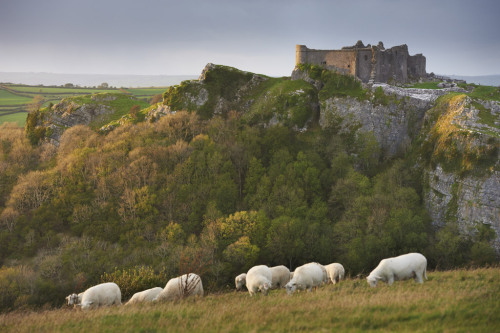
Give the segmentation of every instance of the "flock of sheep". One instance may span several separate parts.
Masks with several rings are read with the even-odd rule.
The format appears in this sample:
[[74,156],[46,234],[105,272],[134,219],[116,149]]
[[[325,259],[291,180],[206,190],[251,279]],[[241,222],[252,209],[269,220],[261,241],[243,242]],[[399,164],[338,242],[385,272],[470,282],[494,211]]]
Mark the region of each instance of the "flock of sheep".
[[[254,266],[246,273],[238,275],[235,279],[236,290],[241,290],[245,285],[251,296],[259,292],[266,295],[270,289],[286,288],[287,294],[291,295],[297,290],[311,290],[329,282],[335,284],[344,278],[345,272],[344,267],[338,263],[334,263],[324,266],[313,261],[296,268],[294,272],[290,272],[288,268],[284,266],[269,267],[265,265]],[[374,288],[379,280],[391,285],[395,281],[413,278],[419,283],[423,283],[424,278],[427,279],[426,273],[427,261],[423,255],[418,253],[411,253],[381,260],[379,264],[367,277],[367,283]],[[203,296],[204,292],[201,279],[197,274],[189,273],[169,280],[164,288],[158,287],[139,292],[133,295],[126,305],[143,302],[156,302],[173,300],[179,298],[196,295]],[[72,294],[66,297],[68,305],[89,309],[101,306],[121,304],[121,292],[119,286],[112,282],[108,282],[94,286],[79,294]]]

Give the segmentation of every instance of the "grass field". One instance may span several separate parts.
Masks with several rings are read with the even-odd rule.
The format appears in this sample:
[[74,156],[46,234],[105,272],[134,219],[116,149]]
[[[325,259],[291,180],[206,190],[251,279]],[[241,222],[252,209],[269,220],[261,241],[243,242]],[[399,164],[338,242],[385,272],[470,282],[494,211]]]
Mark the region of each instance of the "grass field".
[[17,122],[20,126],[24,126],[27,113],[26,108],[27,104],[31,103],[35,95],[41,95],[44,99],[44,106],[46,106],[51,102],[55,104],[64,98],[74,96],[86,95],[98,93],[121,93],[130,95],[145,101],[149,100],[152,96],[163,93],[168,87],[133,88],[111,89],[102,89],[74,87],[75,88],[63,87],[34,86],[22,85],[0,84],[0,124],[7,122]]
[[441,272],[427,272],[428,280],[422,286],[412,281],[396,282],[392,287],[382,284],[375,288],[370,288],[364,279],[348,279],[335,286],[327,285],[312,293],[303,292],[288,296],[284,290],[273,291],[267,296],[250,297],[248,293],[234,292],[207,295],[203,298],[189,299],[169,303],[105,308],[87,312],[73,310],[66,307],[58,309],[33,312],[16,312],[0,315],[0,331],[11,332],[53,331],[58,332],[206,332],[283,332],[298,331],[321,332],[389,332],[500,332],[500,268],[483,268],[471,270],[460,270]]
[[25,121],[26,123],[27,112],[14,112],[16,113],[6,114],[2,115],[0,112],[0,124],[4,123],[5,122],[17,123],[19,127],[24,127]]

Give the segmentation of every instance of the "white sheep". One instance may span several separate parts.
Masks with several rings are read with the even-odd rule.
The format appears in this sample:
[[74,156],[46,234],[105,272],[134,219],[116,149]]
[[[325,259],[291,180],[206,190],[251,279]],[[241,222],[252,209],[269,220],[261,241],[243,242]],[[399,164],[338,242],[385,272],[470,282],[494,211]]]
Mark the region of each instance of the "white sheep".
[[97,285],[87,289],[83,294],[81,298],[81,308],[85,310],[102,306],[115,305],[121,305],[121,293],[120,289],[117,284],[112,282],[108,282]]
[[378,266],[371,272],[367,278],[367,281],[371,287],[376,287],[378,281],[386,282],[388,285],[392,285],[394,281],[403,280],[413,278],[419,283],[423,283],[423,278],[427,279],[426,272],[427,260],[421,253],[410,253],[409,254],[401,255],[397,257],[389,258],[381,260]]
[[287,294],[291,295],[296,290],[306,290],[311,291],[313,287],[317,287],[322,285],[325,281],[325,272],[324,267],[320,264],[314,262],[306,264],[295,269],[293,277],[290,281],[286,284]]
[[173,278],[168,281],[165,287],[153,300],[153,302],[162,301],[168,301],[190,296],[203,296],[204,292],[201,278],[197,274],[193,273],[189,273],[183,275],[179,277]]
[[322,271],[322,278],[323,276],[322,281],[323,283],[321,284],[327,284],[329,280],[328,273],[326,269],[322,264],[317,263],[315,264],[319,265]]
[[284,288],[287,283],[289,282],[290,278],[290,272],[288,268],[285,266],[281,265],[279,266],[275,266],[270,268],[272,275],[272,284],[271,289],[273,289]]
[[246,273],[243,273],[239,275],[235,278],[235,282],[236,288],[237,290],[241,290],[246,284]]
[[146,302],[152,302],[154,298],[160,294],[163,289],[163,288],[159,287],[156,287],[135,293],[131,298],[125,305],[127,305]]
[[249,292],[252,297],[255,294],[259,291],[265,295],[267,295],[268,291],[271,287],[272,283],[272,273],[269,267],[264,265],[253,266],[247,273],[246,278],[246,285]]
[[344,268],[341,264],[337,263],[333,263],[325,266],[328,275],[329,281],[330,281],[334,284],[335,284],[341,280],[344,279],[345,272]]

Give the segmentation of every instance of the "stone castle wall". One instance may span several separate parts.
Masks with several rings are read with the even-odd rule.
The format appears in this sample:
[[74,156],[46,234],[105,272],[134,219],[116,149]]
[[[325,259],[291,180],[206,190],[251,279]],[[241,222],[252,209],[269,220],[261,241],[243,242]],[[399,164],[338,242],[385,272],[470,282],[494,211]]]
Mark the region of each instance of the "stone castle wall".
[[296,64],[314,64],[321,65],[331,70],[335,70],[345,74],[355,75],[356,65],[356,50],[322,50],[310,49],[303,45],[296,45]]
[[421,53],[414,56],[409,55],[408,48],[405,44],[387,49],[384,48],[381,42],[376,46],[364,46],[360,40],[356,45],[351,47],[345,47],[340,50],[322,50],[310,49],[303,45],[296,45],[296,65],[301,64],[310,64],[323,66],[328,69],[355,76],[363,82],[388,82],[393,81],[406,83],[409,79],[414,79],[425,76],[426,59]]

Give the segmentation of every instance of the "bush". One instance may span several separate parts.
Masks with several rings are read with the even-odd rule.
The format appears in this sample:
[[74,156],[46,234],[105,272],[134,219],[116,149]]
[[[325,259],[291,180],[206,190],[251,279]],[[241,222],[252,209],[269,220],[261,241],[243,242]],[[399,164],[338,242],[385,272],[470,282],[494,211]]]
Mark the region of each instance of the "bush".
[[115,267],[115,271],[111,273],[105,273],[101,276],[100,281],[101,283],[110,282],[116,283],[120,288],[122,297],[122,300],[128,299],[132,297],[134,293],[155,287],[164,287],[169,279],[164,267],[160,272],[156,273],[152,267],[146,266],[147,267],[142,266],[121,270]]

